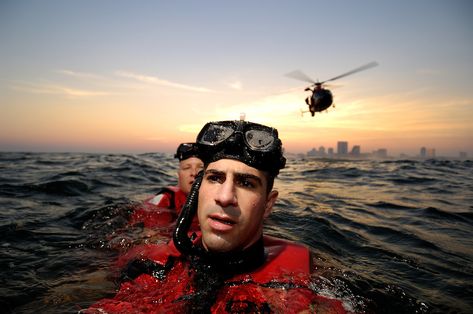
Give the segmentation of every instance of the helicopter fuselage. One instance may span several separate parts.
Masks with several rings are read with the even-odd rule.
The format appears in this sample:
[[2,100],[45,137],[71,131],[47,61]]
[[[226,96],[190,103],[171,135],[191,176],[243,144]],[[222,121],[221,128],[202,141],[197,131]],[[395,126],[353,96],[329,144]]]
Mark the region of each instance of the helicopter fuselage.
[[305,100],[308,106],[312,116],[314,116],[315,112],[319,112],[323,111],[327,109],[332,105],[333,101],[333,96],[330,90],[322,88],[318,89],[313,90],[312,95]]

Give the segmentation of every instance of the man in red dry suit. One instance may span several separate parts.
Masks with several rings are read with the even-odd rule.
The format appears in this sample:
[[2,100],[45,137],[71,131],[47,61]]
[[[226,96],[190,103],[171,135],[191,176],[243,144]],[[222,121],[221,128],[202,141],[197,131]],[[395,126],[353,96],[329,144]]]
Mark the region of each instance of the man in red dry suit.
[[[338,300],[316,294],[310,287],[311,260],[309,250],[304,246],[280,239],[263,235],[263,221],[269,215],[278,196],[278,192],[272,188],[274,180],[286,162],[277,130],[263,125],[244,121],[208,122],[200,132],[196,140],[205,168],[197,177],[177,222],[172,241],[165,245],[144,245],[135,247],[119,260],[118,265],[123,268],[121,288],[113,298],[103,299],[80,313],[297,313],[301,312],[346,313],[342,303]],[[201,233],[197,235],[188,231],[196,214],[199,220]]]
[[178,180],[178,185],[174,186],[164,187],[154,196],[147,199],[142,206],[136,209],[131,215],[129,221],[130,226],[138,223],[142,223],[144,227],[149,228],[168,225],[176,220],[186,200],[196,176],[203,168],[203,163],[198,156],[198,149],[196,143],[184,143],[180,144],[174,157],[179,159]]

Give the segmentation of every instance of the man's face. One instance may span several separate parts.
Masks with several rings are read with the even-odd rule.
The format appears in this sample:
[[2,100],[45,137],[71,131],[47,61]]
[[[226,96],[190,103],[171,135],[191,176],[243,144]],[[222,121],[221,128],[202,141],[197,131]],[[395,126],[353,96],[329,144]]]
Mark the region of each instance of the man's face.
[[192,185],[196,176],[199,172],[204,167],[203,163],[199,158],[195,157],[190,157],[190,158],[180,161],[179,165],[178,176],[178,186],[185,194],[189,194]]
[[212,251],[226,252],[234,250],[241,250],[256,242],[262,236],[263,220],[269,215],[279,192],[275,191],[267,192],[267,179],[263,172],[239,161],[228,159],[221,159],[208,165],[199,191],[198,206],[198,217],[202,234],[202,240],[205,248]]

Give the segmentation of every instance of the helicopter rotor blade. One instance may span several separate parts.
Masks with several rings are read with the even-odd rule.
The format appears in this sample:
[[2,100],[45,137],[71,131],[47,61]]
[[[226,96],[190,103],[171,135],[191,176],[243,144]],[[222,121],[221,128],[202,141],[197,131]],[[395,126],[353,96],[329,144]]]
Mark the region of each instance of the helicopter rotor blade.
[[335,84],[324,84],[324,87],[328,89],[334,89],[339,88],[344,86],[345,85]]
[[314,80],[300,70],[296,70],[289,73],[285,74],[285,76],[299,80],[307,82],[314,84],[316,83]]
[[345,73],[327,80],[323,81],[322,84],[326,82],[333,81],[361,71],[366,70],[370,68],[378,66],[378,62],[377,62],[374,61],[357,68]]

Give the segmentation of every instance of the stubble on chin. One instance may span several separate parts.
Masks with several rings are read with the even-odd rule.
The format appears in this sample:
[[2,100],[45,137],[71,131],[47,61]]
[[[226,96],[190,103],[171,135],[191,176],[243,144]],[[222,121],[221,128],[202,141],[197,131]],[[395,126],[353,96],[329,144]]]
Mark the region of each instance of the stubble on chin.
[[233,249],[232,244],[227,237],[229,236],[220,235],[216,233],[210,232],[206,233],[208,234],[203,233],[202,238],[203,244],[206,249],[206,250],[211,251],[221,252],[225,252],[229,251]]

